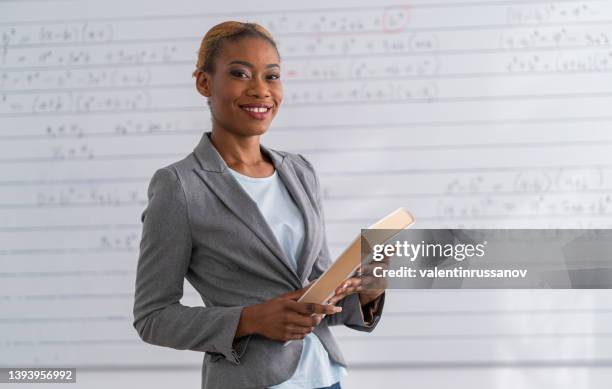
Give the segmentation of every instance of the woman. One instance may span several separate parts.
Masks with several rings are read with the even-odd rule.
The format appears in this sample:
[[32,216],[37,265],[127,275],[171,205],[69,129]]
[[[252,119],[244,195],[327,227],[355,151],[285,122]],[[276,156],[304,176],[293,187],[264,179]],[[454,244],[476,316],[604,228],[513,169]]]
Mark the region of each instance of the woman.
[[[384,289],[362,289],[359,277],[353,277],[338,288],[329,305],[297,303],[309,283],[316,279],[331,263],[325,233],[320,187],[313,166],[301,155],[269,149],[259,143],[279,109],[283,95],[280,77],[280,57],[269,31],[254,23],[224,22],[209,30],[202,42],[194,75],[197,89],[208,101],[212,119],[212,131],[204,133],[194,151],[183,159],[156,170],[148,189],[149,202],[142,215],[143,229],[137,273],[134,310],[134,325],[143,341],[157,345],[205,352],[201,388],[340,388],[340,380],[346,373],[346,363],[328,327],[341,324],[360,331],[372,331],[379,320],[384,303]],[[201,294],[205,307],[188,307],[180,304],[184,278]]]

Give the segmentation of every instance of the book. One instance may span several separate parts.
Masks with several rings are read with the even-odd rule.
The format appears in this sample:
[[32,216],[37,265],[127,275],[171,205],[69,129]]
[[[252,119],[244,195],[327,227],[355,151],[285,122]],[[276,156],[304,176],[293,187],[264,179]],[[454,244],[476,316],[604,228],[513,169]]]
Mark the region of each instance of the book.
[[[361,265],[361,235],[358,235],[352,242],[340,255],[336,260],[307,290],[297,301],[324,304],[334,295],[335,289],[354,274]],[[379,233],[370,235],[364,238],[371,248],[374,244],[384,243],[399,233],[400,230],[407,228],[414,223],[414,217],[407,211],[400,207],[370,226],[367,230],[384,230]]]
[[[301,297],[296,301],[301,302],[309,302],[321,304],[326,304],[331,297],[335,294],[335,289],[339,286],[347,279],[354,275],[361,265],[361,233],[352,242],[340,255],[332,265],[319,277],[315,280]],[[369,230],[382,230],[378,234],[370,234],[364,237],[366,242],[372,249],[373,244],[383,243],[397,235],[400,231],[412,225],[415,220],[412,214],[400,207],[376,222],[367,228]],[[283,344],[285,346],[292,342],[290,339]]]

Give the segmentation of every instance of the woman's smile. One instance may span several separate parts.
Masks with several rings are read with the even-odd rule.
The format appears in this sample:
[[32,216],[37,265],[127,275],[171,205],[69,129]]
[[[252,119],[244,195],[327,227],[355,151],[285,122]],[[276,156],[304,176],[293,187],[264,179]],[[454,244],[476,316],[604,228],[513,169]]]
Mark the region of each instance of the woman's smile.
[[251,103],[249,104],[244,104],[239,106],[243,112],[244,112],[250,117],[257,120],[266,120],[273,108],[273,104],[269,103]]

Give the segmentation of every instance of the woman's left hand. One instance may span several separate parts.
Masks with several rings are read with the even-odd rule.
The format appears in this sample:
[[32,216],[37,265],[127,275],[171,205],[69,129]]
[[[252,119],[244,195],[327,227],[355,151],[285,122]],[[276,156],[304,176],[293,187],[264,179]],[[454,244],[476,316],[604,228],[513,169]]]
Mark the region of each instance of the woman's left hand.
[[342,285],[337,288],[334,295],[329,301],[329,303],[334,305],[339,301],[351,294],[355,293],[359,293],[359,297],[361,305],[364,305],[371,301],[375,299],[383,293],[385,289],[373,289],[364,290],[362,286],[362,281],[360,277],[351,277],[345,281]]
[[[358,293],[361,305],[364,305],[378,298],[385,290],[387,286],[386,278],[376,278],[372,276],[371,268],[374,266],[379,266],[381,263],[367,265],[368,271],[364,272],[360,270],[358,276],[354,276],[344,281],[335,291],[335,293],[329,301],[330,304],[334,304],[350,294]],[[383,266],[388,264],[388,262],[383,260],[382,263]],[[366,285],[364,287],[364,280]]]

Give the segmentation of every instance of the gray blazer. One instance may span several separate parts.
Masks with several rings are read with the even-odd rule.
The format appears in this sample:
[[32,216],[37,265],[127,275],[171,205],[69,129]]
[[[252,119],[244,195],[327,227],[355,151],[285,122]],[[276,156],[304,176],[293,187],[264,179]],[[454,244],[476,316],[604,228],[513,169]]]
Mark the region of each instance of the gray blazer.
[[[153,345],[204,352],[202,374],[202,388],[261,388],[280,383],[290,378],[297,367],[303,346],[303,340],[290,342],[287,346],[257,334],[234,339],[242,307],[256,304],[304,286],[317,277],[332,263],[327,244],[319,183],[312,165],[302,155],[278,151],[261,146],[261,151],[270,157],[277,171],[302,213],[305,224],[305,238],[296,273],[255,203],[230,173],[226,164],[210,140],[210,132],[205,132],[193,152],[185,158],[157,170],[152,177],[148,189],[148,204],[142,214],[143,225],[136,279],[133,324],[142,340]],[[353,294],[338,302],[343,309],[342,313],[326,316],[314,330],[333,360],[346,367],[346,362],[328,326],[343,324],[355,330],[370,332],[376,327],[383,310],[385,293],[362,309],[357,294]],[[181,304],[184,278],[199,292],[205,306],[188,307]]]

